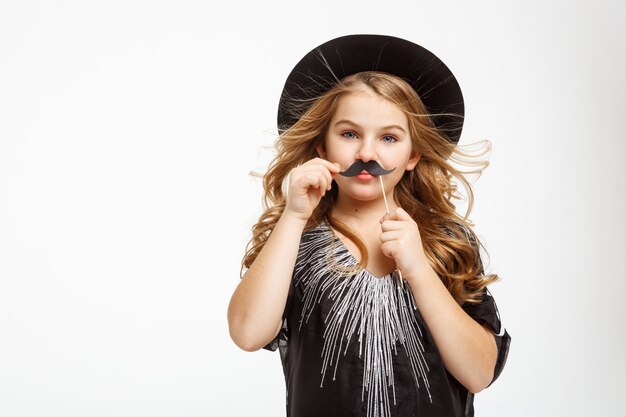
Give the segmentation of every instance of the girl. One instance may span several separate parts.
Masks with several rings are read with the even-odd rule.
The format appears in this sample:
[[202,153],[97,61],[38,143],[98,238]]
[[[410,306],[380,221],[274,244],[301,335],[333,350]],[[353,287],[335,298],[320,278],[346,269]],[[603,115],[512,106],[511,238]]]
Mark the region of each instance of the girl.
[[277,155],[264,178],[266,207],[256,226],[241,268],[247,270],[233,295],[227,313],[232,340],[245,351],[280,349],[287,389],[287,417],[314,416],[473,416],[473,395],[493,383],[506,363],[510,338],[500,321],[495,303],[486,287],[499,278],[495,274],[485,275],[479,253],[479,242],[466,217],[459,217],[451,200],[458,197],[451,177],[457,177],[469,191],[469,213],[473,200],[470,183],[447,160],[466,155],[455,147],[461,132],[464,108],[460,88],[450,70],[431,52],[403,39],[377,35],[351,35],[334,39],[309,52],[289,74],[279,105]]

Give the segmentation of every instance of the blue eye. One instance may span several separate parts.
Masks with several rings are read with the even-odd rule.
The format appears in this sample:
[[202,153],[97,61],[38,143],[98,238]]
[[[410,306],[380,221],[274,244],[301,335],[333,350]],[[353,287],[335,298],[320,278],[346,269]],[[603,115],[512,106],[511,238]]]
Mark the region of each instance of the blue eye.
[[395,137],[390,135],[387,135],[383,137],[382,140],[387,143],[393,143],[397,141],[397,137],[396,139]]
[[343,136],[347,138],[352,139],[356,138],[358,136],[352,131],[345,131],[347,132],[343,132],[342,135]]

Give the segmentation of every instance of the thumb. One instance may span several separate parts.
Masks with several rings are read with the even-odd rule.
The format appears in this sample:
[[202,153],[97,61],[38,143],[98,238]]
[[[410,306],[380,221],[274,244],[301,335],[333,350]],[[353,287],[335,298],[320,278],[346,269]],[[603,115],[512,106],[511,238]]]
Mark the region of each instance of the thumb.
[[392,213],[394,217],[394,220],[412,220],[412,217],[402,208],[398,206]]

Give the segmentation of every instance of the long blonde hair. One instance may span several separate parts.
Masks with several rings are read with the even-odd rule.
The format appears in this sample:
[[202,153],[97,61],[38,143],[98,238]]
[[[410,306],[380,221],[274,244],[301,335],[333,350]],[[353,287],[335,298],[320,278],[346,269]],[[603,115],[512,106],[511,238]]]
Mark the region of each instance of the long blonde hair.
[[[421,157],[415,169],[406,172],[395,188],[395,198],[399,205],[408,212],[418,224],[424,250],[431,265],[458,304],[479,302],[486,286],[499,279],[496,274],[484,275],[479,249],[482,245],[472,229],[473,224],[468,218],[473,206],[474,197],[471,185],[464,175],[470,173],[480,174],[489,165],[488,161],[477,161],[446,138],[443,132],[436,128],[416,92],[402,79],[386,73],[370,71],[351,75],[341,80],[329,90],[311,102],[293,103],[293,112],[300,112],[296,123],[281,133],[275,143],[277,153],[263,179],[264,191],[263,201],[264,211],[252,229],[252,235],[242,262],[242,272],[252,264],[263,247],[286,205],[286,200],[282,185],[289,172],[297,166],[317,156],[316,145],[324,140],[328,126],[340,98],[364,85],[396,105],[407,115],[409,131],[413,144],[413,151],[419,150]],[[309,230],[325,220],[336,230],[354,242],[361,253],[360,267],[366,268],[368,258],[367,249],[358,235],[345,224],[333,218],[332,210],[337,194],[337,187],[333,187],[321,200],[308,221],[305,230]],[[468,206],[465,218],[458,215],[452,200],[459,197],[453,178],[457,179],[468,192]],[[471,171],[459,171],[449,163],[448,159],[476,168]],[[475,156],[483,156],[487,150]]]

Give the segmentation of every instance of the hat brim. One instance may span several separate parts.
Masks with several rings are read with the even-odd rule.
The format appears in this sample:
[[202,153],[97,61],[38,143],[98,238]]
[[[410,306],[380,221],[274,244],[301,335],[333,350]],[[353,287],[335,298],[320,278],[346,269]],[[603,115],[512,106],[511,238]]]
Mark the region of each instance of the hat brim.
[[365,71],[378,71],[388,73],[402,78],[416,91],[432,118],[434,124],[450,142],[458,143],[462,131],[464,112],[464,102],[460,87],[452,72],[436,55],[419,45],[400,38],[383,35],[358,34],[338,37],[315,48],[305,55],[291,71],[286,81],[280,98],[277,119],[279,132],[283,132],[297,122],[297,115],[290,111],[293,101],[298,102],[309,100],[322,94],[346,76]]

